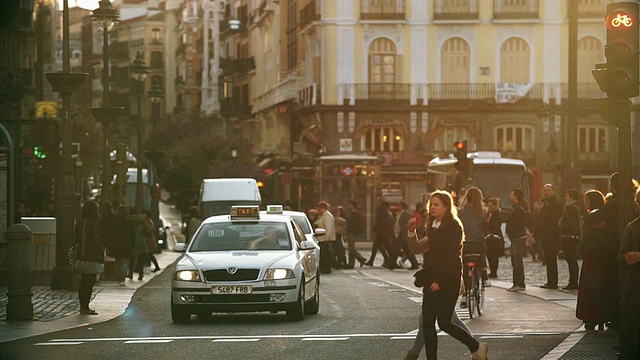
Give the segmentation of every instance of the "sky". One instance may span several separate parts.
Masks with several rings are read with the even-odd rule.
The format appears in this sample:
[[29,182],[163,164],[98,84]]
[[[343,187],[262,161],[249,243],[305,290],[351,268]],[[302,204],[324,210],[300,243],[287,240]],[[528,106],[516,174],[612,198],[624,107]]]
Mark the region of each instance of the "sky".
[[[68,2],[68,6],[71,8],[76,6],[76,5],[82,8],[86,9],[93,10],[99,7],[99,0],[67,0]],[[63,7],[63,0],[58,0],[59,4],[59,8],[62,9]]]

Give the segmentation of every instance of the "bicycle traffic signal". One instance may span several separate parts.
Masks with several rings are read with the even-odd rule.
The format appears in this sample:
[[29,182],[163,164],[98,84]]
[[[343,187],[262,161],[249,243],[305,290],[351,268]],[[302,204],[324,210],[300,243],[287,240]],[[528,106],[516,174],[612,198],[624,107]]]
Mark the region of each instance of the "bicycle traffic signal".
[[44,159],[48,156],[47,155],[43,148],[39,146],[35,146],[33,149],[33,155],[38,158],[43,159]]
[[467,143],[466,139],[461,141],[457,141],[453,144],[456,150],[454,156],[457,160],[454,166],[458,170],[462,170],[466,169],[467,165],[467,156],[468,152]]
[[638,96],[640,83],[639,70],[639,31],[638,22],[640,6],[637,2],[618,2],[607,5],[606,27],[607,31],[607,44],[605,50],[605,54],[607,61],[607,94],[610,99],[624,99]]

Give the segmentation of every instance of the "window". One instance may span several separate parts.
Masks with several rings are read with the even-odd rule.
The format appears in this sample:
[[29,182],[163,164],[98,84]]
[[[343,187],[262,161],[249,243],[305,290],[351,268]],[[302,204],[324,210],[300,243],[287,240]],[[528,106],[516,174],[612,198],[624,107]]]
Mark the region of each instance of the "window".
[[500,83],[528,83],[530,80],[530,65],[529,46],[522,38],[511,38],[502,43],[500,58],[501,62],[500,66],[501,70]]
[[472,138],[470,133],[466,127],[443,127],[440,132],[434,141],[434,152],[453,152],[453,145],[455,141],[463,140],[467,140],[467,145],[469,150],[476,149],[476,142]]
[[381,38],[372,42],[369,48],[369,83],[395,83],[396,75],[396,52],[397,52],[395,44],[389,38]]
[[154,44],[160,44],[161,42],[161,33],[159,28],[153,28],[152,31],[152,36],[151,43]]
[[604,53],[603,46],[600,40],[594,37],[589,36],[583,38],[578,41],[578,73],[577,75],[579,83],[594,83],[595,81],[592,75],[591,71],[593,68],[594,64],[604,63]]
[[151,56],[150,67],[153,69],[158,69],[163,68],[163,56],[162,52],[157,51],[153,51],[151,52]]
[[448,40],[442,45],[441,62],[441,83],[469,83],[470,75],[470,49],[468,43],[462,38],[455,37]]
[[397,130],[392,127],[372,127],[366,131],[361,139],[361,149],[365,149],[371,152],[396,152],[403,151],[404,147],[404,143],[403,136]]
[[495,128],[495,146],[498,151],[503,152],[526,152],[534,150],[535,139],[534,130],[535,130],[533,126],[525,125],[503,125]]
[[287,69],[290,70],[294,68],[298,63],[297,54],[298,50],[297,43],[298,32],[297,31],[297,17],[298,13],[297,8],[297,0],[289,0],[287,15],[287,31],[286,29],[287,37]]
[[580,153],[597,153],[605,151],[609,151],[608,138],[608,129],[606,126],[594,125],[590,125],[586,126],[578,126],[578,145]]

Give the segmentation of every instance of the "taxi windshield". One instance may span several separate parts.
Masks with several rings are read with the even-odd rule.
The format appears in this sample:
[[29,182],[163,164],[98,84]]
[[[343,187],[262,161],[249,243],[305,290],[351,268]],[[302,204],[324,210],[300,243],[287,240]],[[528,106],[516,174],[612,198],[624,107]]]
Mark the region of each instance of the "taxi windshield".
[[193,240],[190,248],[190,252],[215,251],[250,250],[292,250],[292,244],[286,224],[278,222],[264,222],[241,223],[232,223],[234,222],[204,224]]

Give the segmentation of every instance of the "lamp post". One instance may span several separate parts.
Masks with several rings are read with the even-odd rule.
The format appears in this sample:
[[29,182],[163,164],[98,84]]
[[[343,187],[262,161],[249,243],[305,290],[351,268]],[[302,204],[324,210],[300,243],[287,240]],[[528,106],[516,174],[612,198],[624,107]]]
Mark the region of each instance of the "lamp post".
[[114,121],[115,117],[124,111],[124,108],[108,108],[109,104],[109,43],[108,34],[115,22],[119,20],[119,16],[109,0],[101,0],[98,8],[93,11],[92,19],[98,23],[103,32],[103,60],[102,83],[103,87],[102,98],[102,108],[92,108],[91,110],[96,120],[102,124],[103,128],[103,164],[101,198],[102,201],[111,200],[111,179],[110,150],[109,141],[111,134],[111,125]]
[[[152,150],[145,153],[151,164],[150,175],[150,179],[149,183],[153,186],[157,183],[156,176],[156,170],[158,162],[164,157],[165,153],[156,149],[156,124],[159,119],[160,113],[160,106],[164,96],[164,94],[161,88],[158,84],[153,84],[148,94],[150,100],[152,105],[152,140],[151,144]],[[153,190],[152,193],[152,212],[152,216],[156,208],[157,208],[155,202],[159,201],[157,191]],[[154,218],[154,222],[158,223],[158,220]]]
[[79,91],[88,78],[88,73],[70,73],[70,44],[69,13],[68,0],[63,0],[63,72],[46,74],[46,79],[52,86],[52,91],[62,93],[63,107],[62,132],[62,164],[57,185],[57,191],[55,207],[56,211],[56,264],[52,274],[51,285],[52,289],[71,289],[72,273],[68,266],[67,251],[73,243],[74,235],[74,207],[77,203],[73,174],[73,160],[71,154],[71,123],[70,119],[71,103],[71,94]]
[[151,71],[145,64],[142,53],[138,52],[130,68],[131,76],[138,83],[137,102],[138,117],[137,121],[137,178],[136,185],[135,208],[139,211],[144,208],[142,179],[142,159],[143,155],[142,146],[143,119],[142,112],[142,98],[145,78]]

